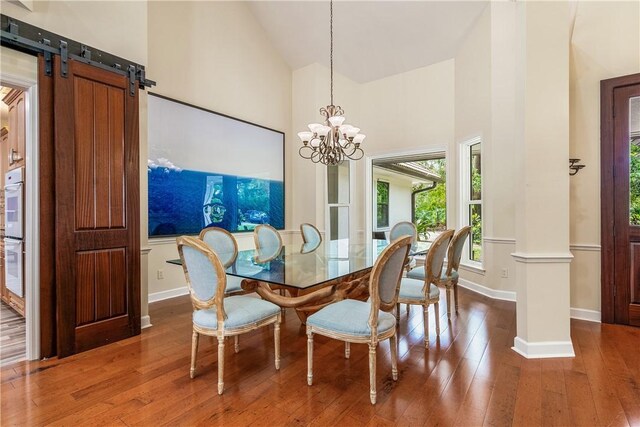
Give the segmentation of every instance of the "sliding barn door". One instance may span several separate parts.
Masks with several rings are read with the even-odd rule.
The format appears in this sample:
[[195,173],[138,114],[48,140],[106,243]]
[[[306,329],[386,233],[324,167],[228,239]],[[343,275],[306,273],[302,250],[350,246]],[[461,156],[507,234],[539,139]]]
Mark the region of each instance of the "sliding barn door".
[[139,197],[138,94],[132,96],[129,91],[129,82],[126,77],[78,62],[69,61],[66,78],[62,76],[60,58],[56,56],[54,88],[56,252],[57,328],[58,356],[63,357],[140,333]]

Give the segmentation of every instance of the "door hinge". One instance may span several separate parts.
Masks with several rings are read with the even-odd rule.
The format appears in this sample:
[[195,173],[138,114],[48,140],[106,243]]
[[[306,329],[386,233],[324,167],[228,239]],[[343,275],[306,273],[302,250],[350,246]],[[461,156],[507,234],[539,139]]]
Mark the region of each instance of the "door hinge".
[[129,86],[130,96],[135,96],[136,84],[136,69],[134,65],[129,65],[128,70]]
[[[44,51],[43,56],[44,56],[45,66],[45,75],[50,77],[52,74],[53,61],[53,57],[52,53],[48,51]],[[51,46],[51,43],[49,39],[43,38],[40,42],[46,46]]]

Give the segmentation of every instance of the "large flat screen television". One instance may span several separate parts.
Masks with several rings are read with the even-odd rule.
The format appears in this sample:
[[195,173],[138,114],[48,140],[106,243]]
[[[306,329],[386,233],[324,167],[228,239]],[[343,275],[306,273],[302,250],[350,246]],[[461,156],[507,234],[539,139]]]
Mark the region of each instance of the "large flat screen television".
[[204,228],[214,226],[223,228],[231,232],[242,232],[251,231],[259,224],[269,224],[278,229],[284,229],[284,133],[197,107],[150,92],[148,102],[148,237],[163,237],[198,233]]

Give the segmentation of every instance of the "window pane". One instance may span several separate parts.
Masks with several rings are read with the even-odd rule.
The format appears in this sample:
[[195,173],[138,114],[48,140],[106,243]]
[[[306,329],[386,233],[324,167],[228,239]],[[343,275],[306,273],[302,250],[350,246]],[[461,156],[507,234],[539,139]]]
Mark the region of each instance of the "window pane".
[[481,171],[481,143],[478,143],[470,146],[470,192],[470,200],[482,200],[481,190],[482,186]]
[[345,239],[349,237],[349,208],[341,206],[333,206],[329,208],[330,210],[330,240]]
[[469,207],[469,216],[472,229],[471,236],[471,243],[469,246],[470,253],[469,254],[469,259],[475,261],[482,262],[482,205],[478,204],[471,204]]
[[349,173],[350,169],[350,162],[345,160],[342,164],[327,166],[328,182],[328,204],[348,204],[350,201],[350,181],[349,183],[350,175]]
[[629,98],[629,110],[630,154],[629,159],[630,163],[629,174],[629,183],[630,197],[629,201],[630,217],[630,224],[640,226],[640,97]]
[[377,203],[377,227],[389,227],[389,183],[382,181],[377,181],[377,189],[376,193]]

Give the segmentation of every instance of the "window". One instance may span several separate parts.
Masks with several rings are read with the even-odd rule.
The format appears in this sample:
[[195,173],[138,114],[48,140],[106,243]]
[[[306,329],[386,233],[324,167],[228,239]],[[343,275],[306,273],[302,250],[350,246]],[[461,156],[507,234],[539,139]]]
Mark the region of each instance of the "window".
[[467,250],[465,258],[472,263],[482,263],[483,257],[482,232],[482,165],[481,142],[479,137],[466,142],[461,145],[461,197],[462,195],[461,225],[470,225],[472,228],[470,240],[467,244]]
[[385,228],[389,227],[389,183],[384,181],[377,181],[376,193],[377,195],[377,220],[376,222],[377,228]]
[[329,240],[345,239],[349,237],[349,221],[351,181],[351,169],[349,161],[344,161],[340,164],[327,166],[327,195],[328,211],[327,218],[328,222],[327,227]]

